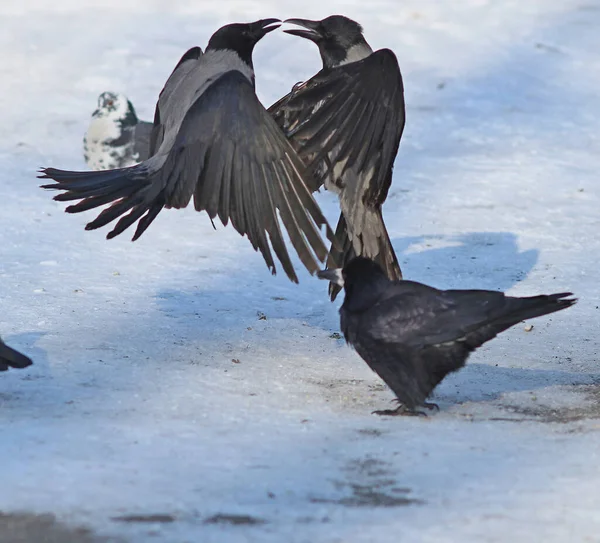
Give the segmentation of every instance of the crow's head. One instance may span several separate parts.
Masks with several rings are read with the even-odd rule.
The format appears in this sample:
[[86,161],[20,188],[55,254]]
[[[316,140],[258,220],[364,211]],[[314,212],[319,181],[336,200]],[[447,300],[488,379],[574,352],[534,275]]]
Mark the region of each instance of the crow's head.
[[230,24],[222,27],[214,33],[210,39],[206,50],[230,50],[235,52],[248,64],[252,67],[252,55],[255,45],[268,33],[279,27],[280,19],[270,18],[256,21],[252,23],[240,23]]
[[362,26],[353,20],[341,15],[333,15],[319,21],[303,19],[288,19],[284,22],[301,26],[307,30],[293,29],[284,31],[287,33],[309,39],[318,45],[322,59],[324,68],[333,68],[337,66],[362,59],[371,54],[372,50],[364,38]]

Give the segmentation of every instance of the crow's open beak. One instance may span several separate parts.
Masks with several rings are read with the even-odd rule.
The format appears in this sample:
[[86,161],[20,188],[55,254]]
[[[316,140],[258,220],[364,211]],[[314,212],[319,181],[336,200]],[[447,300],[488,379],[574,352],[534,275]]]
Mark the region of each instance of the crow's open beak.
[[310,40],[314,42],[317,42],[323,38],[320,32],[320,21],[315,21],[303,19],[292,18],[284,21],[285,23],[289,23],[304,27],[307,30],[294,29],[288,30],[284,30],[285,33],[302,37]]
[[[280,26],[281,20],[274,18],[269,19],[265,19],[259,20],[251,24],[255,28],[256,34],[261,37],[272,31],[276,29]],[[269,26],[273,24],[275,26]]]
[[341,287],[345,286],[344,285],[344,281],[341,268],[337,268],[333,269],[328,269],[317,272],[318,279],[322,279],[327,280]]

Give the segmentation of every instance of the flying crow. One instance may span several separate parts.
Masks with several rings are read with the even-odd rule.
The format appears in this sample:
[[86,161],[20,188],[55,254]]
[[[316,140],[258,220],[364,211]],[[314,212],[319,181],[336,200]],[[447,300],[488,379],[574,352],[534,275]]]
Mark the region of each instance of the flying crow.
[[139,121],[132,103],[122,93],[104,92],[98,97],[98,108],[93,112],[91,120],[83,141],[85,162],[93,170],[104,170],[128,167],[145,160],[149,157],[149,148],[150,136],[153,126],[151,122]]
[[401,405],[395,410],[376,411],[377,414],[421,414],[419,407],[438,407],[425,401],[447,374],[463,367],[470,353],[503,331],[524,320],[544,315],[567,308],[576,302],[571,293],[562,293],[522,298],[505,296],[502,292],[482,290],[440,290],[412,281],[390,281],[377,263],[358,256],[341,269],[332,269],[319,272],[318,276],[344,287],[345,298],[340,310],[342,330],[346,340],[393,391]]
[[32,360],[28,357],[22,354],[5,344],[0,337],[0,371],[7,371],[9,367],[21,369],[29,366],[32,364]]
[[66,191],[54,198],[59,201],[82,200],[66,208],[66,212],[80,212],[111,203],[86,229],[95,229],[120,218],[108,238],[116,236],[138,220],[134,240],[140,236],[163,208],[184,208],[193,198],[196,211],[205,210],[212,220],[218,215],[224,226],[230,221],[239,234],[247,236],[255,250],[260,251],[273,274],[276,270],[271,247],[291,281],[298,281],[284,242],[281,225],[286,229],[292,244],[304,266],[313,274],[319,270],[318,262],[326,261],[328,251],[318,229],[325,224],[329,240],[336,239],[304,180],[308,178],[304,164],[256,96],[252,53],[255,45],[264,35],[278,27],[279,19],[266,19],[247,24],[229,24],[213,34],[204,53],[197,47],[190,49],[182,58],[167,81],[158,99],[150,142],[149,159],[132,167],[98,172],[75,172],[44,168],[40,177],[57,181],[42,187]]
[[[314,174],[310,189],[317,190],[322,186],[339,194],[341,213],[335,233],[342,248],[332,247],[331,254],[336,266],[341,268],[356,255],[372,258],[381,265],[390,279],[402,279],[400,267],[383,220],[381,208],[387,196],[392,179],[392,170],[405,122],[405,110],[403,81],[396,57],[390,49],[383,49],[373,52],[363,35],[361,25],[343,16],[335,15],[319,21],[292,19],[284,21],[302,26],[307,30],[288,30],[284,32],[312,40],[318,45],[323,64],[323,69],[306,82],[295,86],[291,92],[268,109]],[[331,300],[335,298],[340,288],[330,283]]]

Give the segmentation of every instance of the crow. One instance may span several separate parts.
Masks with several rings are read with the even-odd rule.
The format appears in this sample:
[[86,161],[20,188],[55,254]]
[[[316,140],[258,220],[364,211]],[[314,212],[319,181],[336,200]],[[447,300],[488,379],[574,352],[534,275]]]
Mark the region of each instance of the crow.
[[211,220],[218,216],[225,226],[229,220],[240,234],[247,236],[254,249],[260,251],[272,274],[277,273],[271,247],[290,280],[298,282],[280,227],[282,223],[302,263],[310,273],[316,273],[327,258],[328,252],[319,229],[325,225],[327,238],[334,243],[335,237],[306,184],[307,175],[305,165],[256,96],[252,53],[255,45],[265,35],[279,26],[279,19],[266,19],[251,23],[226,25],[213,34],[204,53],[196,46],[184,54],[161,91],[155,111],[149,149],[150,158],[137,165],[121,169],[92,172],[75,172],[43,167],[40,177],[57,181],[41,187],[66,191],[53,198],[59,201],[82,200],[66,208],[69,213],[81,212],[107,204],[112,204],[85,228],[89,230],[99,228],[121,217],[107,238],[115,237],[139,219],[133,239],[138,239],[163,208],[182,208],[187,206],[193,195],[195,210],[207,212]]
[[425,401],[447,374],[462,368],[471,352],[503,331],[524,320],[552,313],[572,306],[576,301],[570,292],[530,297],[510,297],[500,292],[484,290],[439,290],[417,282],[405,280],[391,281],[377,263],[362,257],[356,257],[341,269],[330,269],[319,272],[318,277],[337,283],[345,289],[345,299],[340,309],[341,327],[345,339],[394,392],[400,405],[397,409],[374,412],[385,415],[406,415],[425,414],[417,408],[438,408],[434,404]]
[[[353,256],[364,256],[378,261],[390,279],[402,279],[402,273],[382,217],[382,205],[386,199],[392,179],[393,166],[405,124],[405,108],[403,80],[395,54],[389,49],[373,51],[365,39],[360,24],[344,16],[334,15],[319,21],[289,18],[286,22],[302,26],[307,30],[292,29],[285,32],[311,40],[318,45],[323,65],[323,69],[306,82],[295,86],[292,91],[270,107],[269,111],[313,173],[312,190],[318,190],[322,185],[339,195],[341,214],[335,232],[341,248],[332,247],[331,256],[336,267],[343,267]],[[333,301],[340,290],[337,285],[329,284],[330,297]]]
[[149,158],[149,141],[154,123],[139,120],[131,101],[123,94],[111,92],[103,92],[98,98],[98,107],[93,113],[88,129],[83,139],[84,158],[88,166],[93,170],[103,170],[121,168],[134,165]]
[[0,337],[0,371],[7,371],[9,367],[21,369],[28,367],[33,363],[31,359],[10,347],[3,342]]

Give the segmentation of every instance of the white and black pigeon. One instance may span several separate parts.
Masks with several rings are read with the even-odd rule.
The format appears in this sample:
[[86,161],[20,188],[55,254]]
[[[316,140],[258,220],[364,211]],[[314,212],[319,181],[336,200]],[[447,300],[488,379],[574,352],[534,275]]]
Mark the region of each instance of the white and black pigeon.
[[93,112],[91,120],[83,141],[84,157],[87,164],[92,170],[104,170],[120,168],[131,166],[147,159],[149,155],[149,142],[153,124],[149,122],[139,121],[132,103],[124,94],[110,92],[103,92],[98,99],[98,108]]
[[[391,280],[402,279],[402,273],[382,217],[382,207],[392,181],[392,171],[405,123],[405,107],[403,81],[395,53],[388,49],[373,51],[363,36],[363,29],[359,23],[341,15],[333,15],[320,21],[289,19],[284,22],[303,26],[303,30],[291,29],[284,32],[311,40],[319,47],[323,68],[305,83],[295,85],[290,93],[271,106],[269,110],[313,174],[312,189],[317,190],[322,186],[339,194],[341,213],[335,233],[342,250],[332,247],[331,257],[340,269],[355,256],[363,256],[376,260]],[[339,286],[330,284],[332,301],[339,291]]]
[[24,369],[32,364],[32,360],[28,357],[5,344],[0,337],[0,371],[6,371],[10,368]]
[[229,220],[240,234],[247,236],[254,249],[260,252],[273,274],[276,270],[271,248],[291,281],[298,282],[282,233],[282,225],[302,263],[310,273],[316,273],[329,254],[319,229],[325,225],[328,239],[333,243],[336,238],[306,184],[305,165],[256,96],[252,53],[255,45],[265,35],[279,26],[279,19],[266,19],[251,23],[226,25],[213,34],[204,53],[196,46],[183,56],[166,83],[158,99],[150,145],[150,158],[135,166],[101,172],[76,172],[47,168],[41,170],[41,178],[51,178],[57,182],[42,187],[64,191],[53,199],[60,201],[82,200],[66,208],[67,212],[75,213],[110,204],[86,229],[95,229],[119,219],[107,238],[115,237],[138,220],[134,241],[142,234],[163,208],[184,208],[193,199],[196,211],[206,211],[212,220],[218,215],[225,226]]

